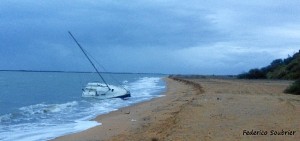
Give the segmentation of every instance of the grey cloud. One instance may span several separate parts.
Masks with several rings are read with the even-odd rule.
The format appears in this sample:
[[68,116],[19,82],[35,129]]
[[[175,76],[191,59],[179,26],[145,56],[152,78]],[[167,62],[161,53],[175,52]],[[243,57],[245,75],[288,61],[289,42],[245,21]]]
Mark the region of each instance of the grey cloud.
[[[296,50],[299,43],[298,34],[294,34],[290,31],[300,31],[300,16],[295,13],[300,13],[298,1],[290,0],[285,2],[268,0],[264,1],[236,1],[232,0],[220,1],[193,0],[185,1],[147,1],[103,1],[93,0],[85,1],[81,0],[67,1],[35,1],[31,0],[19,1],[1,1],[0,8],[0,37],[1,45],[0,50],[1,56],[0,69],[26,69],[77,70],[91,70],[78,49],[66,31],[71,30],[83,46],[93,54],[97,60],[101,60],[110,71],[116,71],[182,73],[217,73],[220,68],[228,66],[237,66],[232,69],[228,68],[222,73],[235,73],[254,66],[250,62],[255,62],[247,53],[243,54],[233,53],[229,55],[225,53],[226,59],[215,56],[209,56],[209,62],[206,56],[201,54],[205,49],[212,52],[219,49],[216,44],[221,45],[224,52],[232,52],[236,47],[253,49],[264,48],[271,50],[279,50],[286,48],[292,51]],[[256,52],[261,63],[257,63],[257,67],[264,65],[278,54],[270,50],[268,58],[264,58],[264,52]],[[190,54],[181,50],[196,48],[200,48],[193,57],[183,62],[181,58],[174,58],[172,53],[177,53],[187,58]],[[239,62],[247,62],[245,66],[234,64],[243,64]]]

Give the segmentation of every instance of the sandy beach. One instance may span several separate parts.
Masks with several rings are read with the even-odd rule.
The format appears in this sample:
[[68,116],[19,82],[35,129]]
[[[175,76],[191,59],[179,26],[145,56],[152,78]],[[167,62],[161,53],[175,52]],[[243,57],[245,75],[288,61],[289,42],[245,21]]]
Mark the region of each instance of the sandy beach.
[[166,78],[167,86],[167,90],[164,97],[154,99],[146,102],[123,108],[105,115],[98,116],[95,120],[103,124],[82,132],[64,136],[53,140],[57,141],[123,141],[127,140],[134,141],[172,141],[185,141],[226,140],[230,141],[237,140],[270,140],[274,141],[289,140],[293,141],[300,138],[300,96],[285,94],[281,92],[291,83],[290,81],[256,80],[218,79],[203,78],[195,79],[184,79],[187,81],[180,81]]

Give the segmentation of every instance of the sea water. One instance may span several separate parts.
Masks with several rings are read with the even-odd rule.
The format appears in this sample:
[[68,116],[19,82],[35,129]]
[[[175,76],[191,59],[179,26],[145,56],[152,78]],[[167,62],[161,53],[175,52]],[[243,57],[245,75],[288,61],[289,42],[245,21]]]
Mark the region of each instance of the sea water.
[[101,79],[94,73],[73,73],[51,72],[16,72],[2,71],[0,74],[0,141],[34,141],[49,140],[59,136],[81,131],[102,124],[91,120],[99,115],[111,112],[123,107],[129,106],[133,104],[149,100],[153,98],[160,97],[165,89],[165,84],[162,79],[163,75],[145,74],[104,74],[103,76],[110,84],[117,85],[121,85],[131,91],[131,97],[126,100],[115,98],[103,100],[92,98],[85,98],[81,97],[83,87],[89,82],[99,81]]

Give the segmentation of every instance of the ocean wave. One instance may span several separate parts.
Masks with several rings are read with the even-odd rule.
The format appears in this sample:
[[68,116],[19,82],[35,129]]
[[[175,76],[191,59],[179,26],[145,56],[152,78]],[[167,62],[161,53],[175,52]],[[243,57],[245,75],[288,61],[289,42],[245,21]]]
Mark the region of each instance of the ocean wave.
[[71,123],[62,124],[58,124],[38,123],[27,123],[15,125],[11,125],[10,129],[8,130],[4,130],[0,129],[0,140],[3,141],[18,141],[18,140],[22,141],[26,140],[31,141],[38,141],[49,140],[55,138],[55,137],[64,135],[68,133],[73,133],[85,130],[96,126],[101,125],[101,123],[97,123],[96,121],[75,121]]
[[47,113],[54,113],[63,111],[68,110],[72,110],[72,106],[73,107],[79,104],[78,103],[77,101],[71,101],[73,102],[69,102],[61,104],[40,104],[32,105],[24,107],[19,108],[24,115],[44,114]]
[[0,116],[0,123],[13,124],[24,122],[31,122],[41,119],[49,118],[46,116],[50,116],[52,114],[58,113],[65,112],[69,113],[76,109],[76,107],[74,107],[78,105],[78,102],[76,101],[71,101],[73,102],[69,102],[61,104],[37,104],[23,107],[19,108],[16,112],[3,115]]
[[0,116],[0,123],[6,122],[10,120],[10,118],[11,120],[13,116],[10,112],[9,114],[7,114]]
[[132,92],[133,97],[146,97],[152,95],[154,94],[152,93],[156,93],[160,91],[166,87],[163,85],[158,85],[158,81],[159,83],[161,80],[161,78],[157,77],[144,77],[142,78],[141,78],[135,82],[129,84],[129,88]]
[[158,93],[166,87],[162,84],[160,84],[162,78],[156,77],[142,77],[132,82],[124,81],[123,83],[126,88],[130,90],[132,96],[128,100],[116,99],[110,99],[102,100],[87,98],[83,98],[76,101],[72,101],[64,103],[58,104],[53,104],[41,103],[33,105],[25,106],[20,108],[15,112],[0,116],[0,122],[2,126],[0,128],[0,140],[6,141],[7,140],[47,140],[62,135],[81,131],[101,124],[94,121],[90,121],[90,119],[94,118],[98,115],[107,113],[132,104],[152,99],[152,98],[162,96]]

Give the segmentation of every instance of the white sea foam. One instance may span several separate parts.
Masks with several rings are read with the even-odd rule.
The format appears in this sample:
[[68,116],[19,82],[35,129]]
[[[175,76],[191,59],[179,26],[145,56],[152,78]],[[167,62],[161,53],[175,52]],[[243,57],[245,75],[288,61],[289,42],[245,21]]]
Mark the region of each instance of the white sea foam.
[[0,141],[8,141],[15,140],[13,141],[24,140],[37,141],[53,139],[53,138],[67,134],[78,132],[102,124],[90,120],[98,115],[107,113],[129,105],[161,96],[157,93],[161,91],[166,87],[158,84],[161,80],[157,77],[143,77],[134,82],[124,84],[131,92],[132,97],[127,100],[117,99],[108,99],[104,100],[90,99],[83,99],[79,101],[73,101],[60,104],[50,104],[42,103],[23,107],[19,108],[19,112],[16,114],[8,114],[0,116],[0,123],[7,123],[0,127]]
[[2,123],[6,121],[8,121],[12,118],[12,114],[10,113],[8,114],[7,114],[0,116],[0,123]]
[[150,97],[148,96],[152,97],[155,96],[152,94],[159,92],[163,89],[165,88],[165,86],[161,86],[157,84],[160,80],[162,78],[154,77],[144,77],[138,80],[139,81],[134,82],[129,85],[130,90],[132,90],[132,93],[133,97],[140,98],[142,97],[146,99]]
[[0,132],[1,141],[36,141],[47,140],[55,138],[55,137],[77,132],[85,130],[98,125],[101,125],[101,123],[97,123],[96,121],[76,121],[72,123],[55,125],[56,124],[34,124],[30,123],[24,124],[15,125],[11,126],[12,130],[8,131],[4,131]]
[[19,108],[22,114],[29,116],[33,115],[40,114],[54,113],[63,111],[68,110],[72,110],[73,107],[79,104],[77,103],[79,102],[73,101],[71,102],[69,102],[61,104],[40,104],[32,105],[24,107]]

